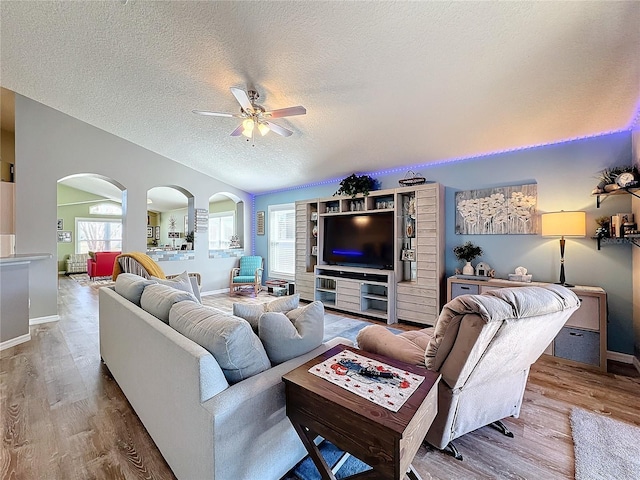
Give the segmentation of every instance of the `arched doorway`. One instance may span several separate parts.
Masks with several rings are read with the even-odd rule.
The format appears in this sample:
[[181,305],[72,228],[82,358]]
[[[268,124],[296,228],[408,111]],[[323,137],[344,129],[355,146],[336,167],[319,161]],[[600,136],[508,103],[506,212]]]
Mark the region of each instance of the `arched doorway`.
[[173,251],[191,250],[195,248],[195,241],[193,234],[195,223],[194,196],[188,191],[178,186],[159,186],[148,189],[147,196],[147,250],[150,256],[158,261],[167,260]]
[[71,275],[80,280],[87,276],[87,259],[95,252],[122,252],[123,226],[123,210],[122,206],[124,186],[112,179],[98,174],[82,173],[64,177],[57,181],[57,257],[59,274]]
[[244,244],[244,203],[236,196],[230,193],[224,192],[220,192],[213,195],[209,198],[209,214],[208,237],[209,258],[215,258],[220,256],[220,252],[230,250],[242,251]]

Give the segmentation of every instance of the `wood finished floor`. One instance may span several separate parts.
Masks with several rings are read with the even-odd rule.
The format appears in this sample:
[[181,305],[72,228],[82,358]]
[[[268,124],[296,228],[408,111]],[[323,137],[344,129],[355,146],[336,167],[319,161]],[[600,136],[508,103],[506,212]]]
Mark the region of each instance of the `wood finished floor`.
[[[100,363],[97,309],[97,291],[62,276],[60,280],[59,303],[60,322],[31,326],[32,341],[0,352],[0,376],[2,448],[0,452],[1,479],[29,480],[62,479],[170,479],[175,478],[116,383]],[[414,460],[414,466],[423,479],[477,479],[481,478],[530,479],[558,479],[573,478],[574,462],[569,416],[571,408],[576,406],[600,412],[620,420],[640,425],[640,379],[627,376],[597,373],[542,358],[532,369],[520,418],[504,420],[516,437],[510,440],[488,426],[464,436],[455,442],[465,458],[462,462],[422,446]],[[229,296],[215,296],[221,308],[229,308]],[[617,371],[635,374],[635,369],[618,365]],[[256,301],[250,297],[238,297],[250,301]]]

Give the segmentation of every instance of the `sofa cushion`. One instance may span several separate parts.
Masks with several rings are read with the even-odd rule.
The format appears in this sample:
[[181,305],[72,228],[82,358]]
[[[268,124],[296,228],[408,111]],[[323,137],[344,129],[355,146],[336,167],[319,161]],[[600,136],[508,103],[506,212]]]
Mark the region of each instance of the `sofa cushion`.
[[154,280],[158,283],[164,285],[189,293],[194,296],[199,303],[202,303],[197,298],[193,289],[191,281],[187,272],[185,270],[184,272],[170,279],[163,279],[153,276],[150,277],[150,279]]
[[293,322],[282,312],[267,312],[259,317],[259,337],[272,363],[276,365],[306,353],[316,348],[322,344],[324,329],[324,308],[322,302],[316,301],[300,309]]
[[140,307],[140,301],[143,291],[146,286],[158,283],[152,280],[148,280],[136,275],[127,273],[123,273],[117,277],[115,284],[115,291],[125,298]]
[[235,303],[233,305],[233,315],[237,316],[246,320],[250,323],[254,332],[258,333],[258,322],[261,315],[266,312],[280,312],[285,313],[298,308],[299,302],[299,294],[280,298],[267,303],[259,304]]
[[264,308],[264,304],[256,304],[238,303],[234,303],[232,311],[233,315],[244,319],[250,324],[254,332],[258,334],[258,321],[261,315],[265,312]]
[[229,383],[233,384],[262,372],[270,368],[271,364],[262,344],[247,321],[238,317],[223,314],[209,307],[201,305],[191,301],[183,301],[173,305],[169,314],[169,324],[178,332],[200,345],[211,353],[217,361]]
[[159,319],[165,323],[169,324],[169,313],[172,306],[176,303],[187,300],[198,303],[196,297],[191,293],[173,288],[167,285],[161,284],[155,284],[145,287],[141,297],[140,304],[141,308]]
[[294,294],[294,295],[282,297],[265,304],[264,305],[265,312],[282,312],[284,313],[292,310],[298,308],[299,304],[300,294]]

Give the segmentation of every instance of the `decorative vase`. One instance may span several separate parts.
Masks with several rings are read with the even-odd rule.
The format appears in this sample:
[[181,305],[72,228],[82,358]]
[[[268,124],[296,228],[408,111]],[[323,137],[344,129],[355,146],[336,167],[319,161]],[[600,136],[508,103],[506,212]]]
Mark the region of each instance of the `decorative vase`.
[[313,237],[317,237],[318,233],[318,226],[316,225],[314,225],[312,229],[312,233]]
[[470,261],[467,261],[465,266],[464,266],[462,271],[464,275],[474,275],[475,271]]

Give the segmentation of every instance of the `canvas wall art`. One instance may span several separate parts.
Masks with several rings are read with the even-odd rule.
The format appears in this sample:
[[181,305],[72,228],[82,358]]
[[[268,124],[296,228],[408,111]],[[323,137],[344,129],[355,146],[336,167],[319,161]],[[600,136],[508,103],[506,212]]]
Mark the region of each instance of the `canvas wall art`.
[[457,192],[455,196],[456,212],[456,234],[537,234],[537,217],[536,213],[537,197],[537,184],[527,184],[523,185]]

